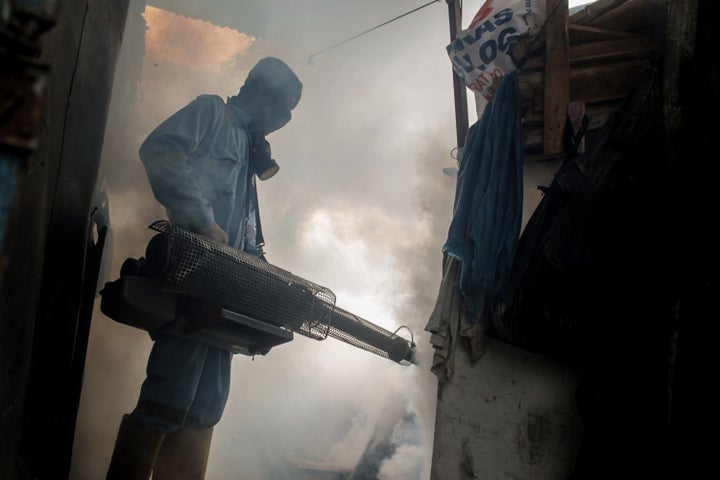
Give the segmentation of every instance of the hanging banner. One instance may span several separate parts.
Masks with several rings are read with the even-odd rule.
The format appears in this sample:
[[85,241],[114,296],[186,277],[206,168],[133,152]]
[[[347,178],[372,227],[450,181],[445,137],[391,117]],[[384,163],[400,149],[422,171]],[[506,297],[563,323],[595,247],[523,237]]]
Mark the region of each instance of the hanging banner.
[[485,0],[467,29],[458,33],[454,41],[447,46],[447,51],[455,71],[469,88],[486,101],[492,97],[501,77],[515,69],[515,65],[509,53],[509,48],[514,38],[525,33],[534,34],[540,29],[545,19],[545,8],[546,0]]

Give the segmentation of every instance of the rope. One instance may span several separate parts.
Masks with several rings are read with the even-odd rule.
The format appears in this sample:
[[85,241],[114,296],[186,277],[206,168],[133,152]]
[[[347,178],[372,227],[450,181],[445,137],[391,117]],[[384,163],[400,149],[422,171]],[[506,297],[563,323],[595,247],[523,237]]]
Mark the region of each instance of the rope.
[[429,2],[405,13],[393,18],[367,30],[335,44],[316,52],[309,55],[308,60],[308,64],[312,65],[313,59],[317,56],[339,46],[366,34],[381,27],[415,12],[432,4],[441,1],[439,0],[433,0]]

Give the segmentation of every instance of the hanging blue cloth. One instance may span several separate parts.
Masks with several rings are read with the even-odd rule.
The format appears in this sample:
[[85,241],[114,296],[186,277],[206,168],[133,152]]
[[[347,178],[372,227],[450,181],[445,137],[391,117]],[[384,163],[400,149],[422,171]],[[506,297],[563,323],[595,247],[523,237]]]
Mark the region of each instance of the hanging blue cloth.
[[521,228],[523,193],[523,170],[521,140],[521,95],[516,71],[503,76],[497,91],[486,106],[479,120],[470,127],[459,163],[453,216],[443,251],[461,261],[459,288],[470,318],[476,322],[482,313],[487,299],[500,295],[506,287]]

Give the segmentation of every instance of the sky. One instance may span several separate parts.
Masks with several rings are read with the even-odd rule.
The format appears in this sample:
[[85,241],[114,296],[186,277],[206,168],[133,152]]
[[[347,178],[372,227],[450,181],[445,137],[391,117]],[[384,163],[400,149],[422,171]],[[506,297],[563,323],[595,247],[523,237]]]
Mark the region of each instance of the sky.
[[[406,412],[413,422],[398,422],[393,435],[401,448],[381,465],[380,480],[429,479],[437,388],[436,379],[429,369],[433,352],[425,326],[433,308],[441,278],[442,247],[452,215],[456,179],[442,171],[455,165],[456,136],[451,64],[445,50],[450,38],[447,5],[443,0],[338,46],[334,45],[427,3],[423,1],[275,0],[236,2],[218,0],[193,4],[221,9],[229,28],[153,7],[139,8],[133,0],[116,72],[98,188],[109,196],[112,242],[107,251],[107,281],[116,279],[124,259],[141,257],[153,232],[146,226],[166,216],[153,197],[136,153],[139,145],[154,126],[199,94],[235,95],[251,65],[264,56],[277,56],[290,64],[304,84],[302,98],[288,125],[267,137],[281,170],[274,178],[258,185],[267,259],[271,263],[335,292],[338,306],[388,330],[407,327],[399,333],[417,344],[419,365],[404,366],[330,338],[320,342],[297,335],[292,342],[273,348],[266,356],[234,356],[231,391],[224,417],[215,429],[206,479],[275,480],[278,466],[287,461],[313,462],[348,470],[354,467],[377,426]],[[134,408],[152,342],[146,332],[113,321],[100,312],[98,296],[92,322],[70,479],[103,479],[121,417]],[[552,172],[527,167],[525,221],[539,197],[535,185],[547,181]],[[469,23],[482,1],[464,1],[463,26]],[[471,106],[469,124],[477,119]]]

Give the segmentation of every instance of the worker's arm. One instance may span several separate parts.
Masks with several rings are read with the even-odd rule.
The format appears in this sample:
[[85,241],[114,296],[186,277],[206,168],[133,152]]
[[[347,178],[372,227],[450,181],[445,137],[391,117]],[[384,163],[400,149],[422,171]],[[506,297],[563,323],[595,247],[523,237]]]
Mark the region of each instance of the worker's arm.
[[191,155],[200,147],[203,137],[210,131],[218,118],[218,106],[210,98],[201,96],[184,107],[159,125],[147,138],[140,147],[139,154],[145,169],[155,197],[167,210],[171,221],[179,226],[207,236],[223,243],[227,243],[227,236],[215,222],[212,209],[192,175]]

